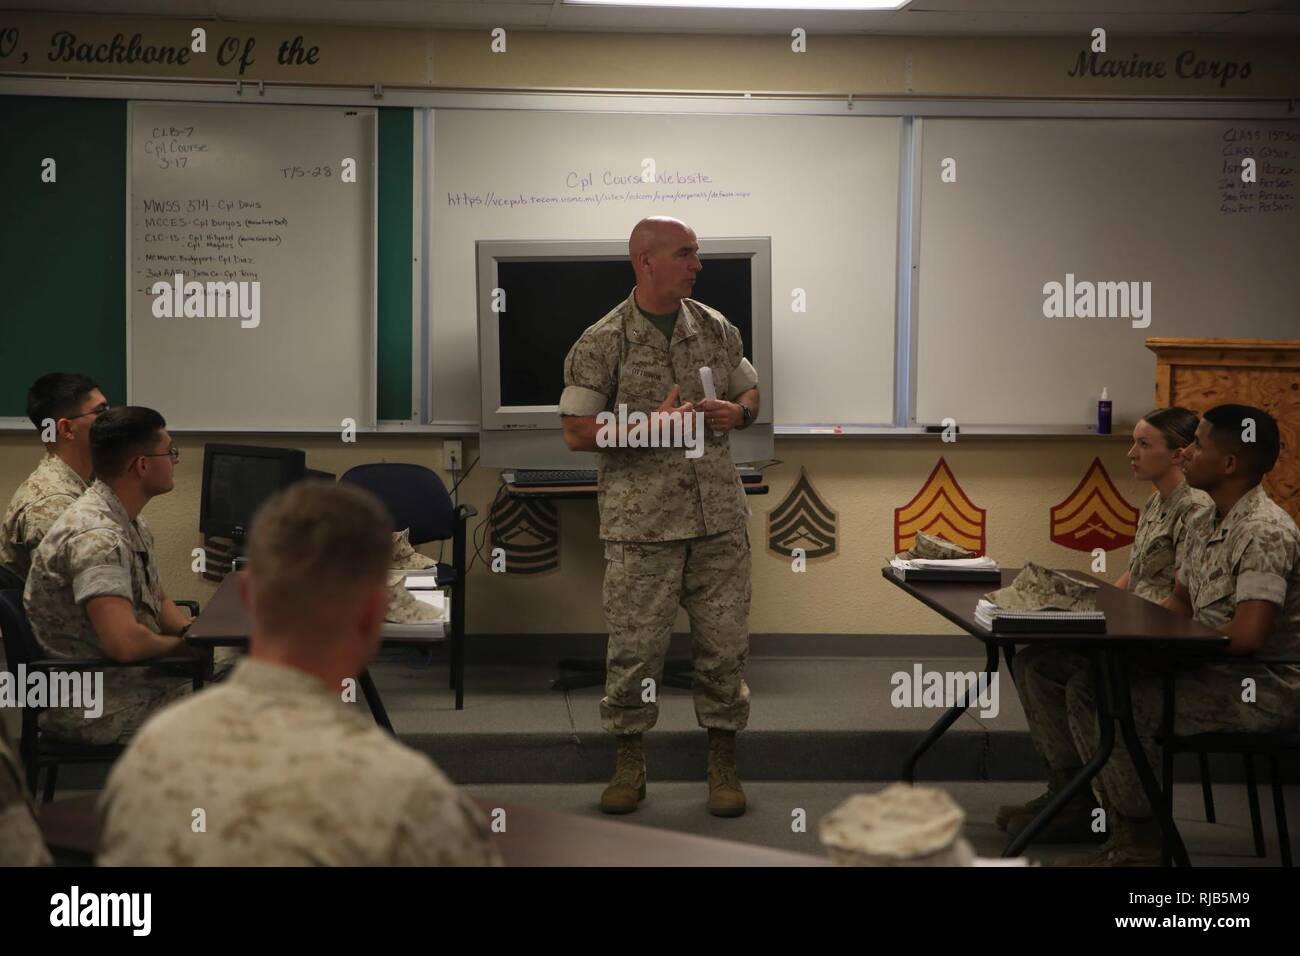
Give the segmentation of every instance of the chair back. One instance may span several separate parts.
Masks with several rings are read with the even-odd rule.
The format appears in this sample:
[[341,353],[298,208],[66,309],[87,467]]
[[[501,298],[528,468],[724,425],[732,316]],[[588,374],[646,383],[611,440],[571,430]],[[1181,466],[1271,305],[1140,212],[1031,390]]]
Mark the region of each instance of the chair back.
[[15,589],[0,590],[0,635],[2,639],[8,665],[12,670],[20,663],[26,665],[44,657],[30,627],[23,604],[23,591]]
[[455,511],[445,485],[434,471],[421,465],[404,463],[376,463],[353,467],[343,474],[340,481],[355,484],[373,493],[384,503],[392,518],[394,531],[410,528],[410,540],[413,545],[452,538],[455,532]]

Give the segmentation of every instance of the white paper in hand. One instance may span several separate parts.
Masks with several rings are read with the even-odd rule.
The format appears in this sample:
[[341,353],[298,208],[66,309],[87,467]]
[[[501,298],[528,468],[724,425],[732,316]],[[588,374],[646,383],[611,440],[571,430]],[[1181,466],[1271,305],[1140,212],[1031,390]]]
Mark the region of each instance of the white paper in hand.
[[[711,368],[707,366],[700,368],[699,372],[704,393],[706,400],[716,400],[717,396],[713,379]],[[712,431],[713,437],[721,437],[722,433],[716,430]]]

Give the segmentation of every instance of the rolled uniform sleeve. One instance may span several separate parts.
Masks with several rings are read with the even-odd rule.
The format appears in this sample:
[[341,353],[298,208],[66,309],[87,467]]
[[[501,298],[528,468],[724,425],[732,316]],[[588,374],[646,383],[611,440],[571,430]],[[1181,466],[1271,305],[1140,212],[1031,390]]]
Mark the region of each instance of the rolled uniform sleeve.
[[571,348],[564,362],[564,389],[560,401],[560,415],[592,416],[607,409],[611,396],[616,392],[616,356],[609,347],[613,340],[608,336],[597,336],[586,332]]
[[81,605],[91,598],[103,596],[117,596],[134,603],[130,557],[123,542],[109,530],[92,530],[76,536],[68,544],[68,575],[76,602]]
[[739,329],[734,325],[728,322],[726,333],[727,354],[730,366],[728,381],[729,392],[727,399],[733,401],[745,392],[758,386],[758,377],[756,369],[744,355],[743,341]]
[[1253,535],[1245,541],[1239,556],[1235,556],[1236,584],[1234,603],[1255,600],[1266,601],[1283,608],[1286,597],[1288,570],[1294,566],[1297,558],[1294,548],[1280,535],[1269,536],[1266,530],[1257,537]]

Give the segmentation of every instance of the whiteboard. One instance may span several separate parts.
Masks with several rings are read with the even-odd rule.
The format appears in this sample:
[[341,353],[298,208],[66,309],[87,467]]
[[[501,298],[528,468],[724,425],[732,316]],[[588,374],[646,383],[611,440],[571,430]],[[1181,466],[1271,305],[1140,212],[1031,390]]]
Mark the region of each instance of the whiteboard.
[[[889,423],[893,420],[900,118],[592,112],[434,110],[430,204],[431,419],[438,422],[479,422],[479,376],[475,287],[476,240],[626,240],[637,220],[648,215],[671,215],[688,222],[700,237],[771,236],[774,364],[771,401],[776,423]],[[656,175],[674,177],[647,189],[637,181],[646,158],[654,159]]]
[[[920,212],[916,330],[916,419],[927,425],[951,416],[961,425],[1095,426],[1099,392],[1108,386],[1116,431],[1123,430],[1154,405],[1155,357],[1143,344],[1147,336],[1294,338],[1300,323],[1300,122],[1269,121],[1093,119],[944,119],[921,120]],[[1130,305],[1128,318],[1044,317],[1046,283],[1061,283],[1063,299],[1071,275],[1078,302],[1087,306],[1082,282],[1150,282],[1150,325]],[[1257,183],[1242,183],[1241,158],[1256,158]],[[955,160],[955,182],[942,181],[945,159]]]
[[[130,110],[128,217],[128,400],[159,409],[172,428],[260,430],[338,429],[346,418],[363,428],[375,423],[375,110],[251,105],[133,103]],[[204,314],[184,316],[187,289],[169,298],[182,314],[161,317],[157,282],[175,286],[176,273],[202,286],[192,308]],[[242,299],[225,298],[235,287],[223,286],[218,296],[207,297],[208,283],[238,283]],[[355,161],[355,181],[349,181],[344,160]]]

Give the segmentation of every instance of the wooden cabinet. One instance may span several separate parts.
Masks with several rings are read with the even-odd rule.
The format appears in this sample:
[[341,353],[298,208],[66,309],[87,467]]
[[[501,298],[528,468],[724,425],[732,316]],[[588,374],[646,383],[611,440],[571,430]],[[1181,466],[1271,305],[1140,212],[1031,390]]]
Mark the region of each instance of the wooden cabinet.
[[1200,413],[1216,405],[1235,402],[1265,409],[1277,419],[1281,436],[1281,455],[1273,471],[1263,481],[1268,494],[1300,523],[1300,340],[1276,340],[1208,338],[1151,338],[1146,338],[1146,346],[1157,355],[1155,404],[1161,407],[1179,405]]

